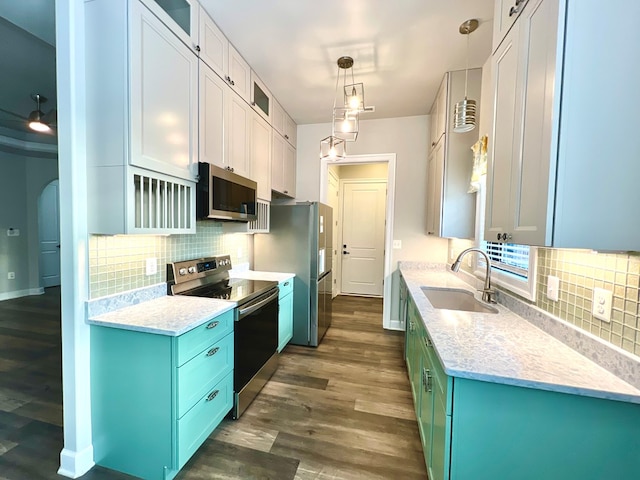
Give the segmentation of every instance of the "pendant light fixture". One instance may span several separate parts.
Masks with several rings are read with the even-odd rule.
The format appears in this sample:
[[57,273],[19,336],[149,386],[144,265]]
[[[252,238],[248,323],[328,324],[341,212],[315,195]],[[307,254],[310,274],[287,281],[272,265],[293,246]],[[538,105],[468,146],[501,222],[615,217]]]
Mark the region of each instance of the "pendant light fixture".
[[478,20],[474,19],[470,19],[461,24],[459,28],[460,33],[467,36],[465,79],[465,95],[464,99],[456,103],[454,110],[454,124],[453,131],[456,133],[463,133],[468,132],[474,129],[476,125],[476,101],[467,98],[468,74],[469,40],[469,35],[478,28]]
[[[346,141],[356,141],[359,129],[359,107],[361,98],[357,97],[357,91],[354,84],[347,86],[346,82],[347,74],[347,70],[352,69],[354,62],[352,57],[344,56],[337,60],[338,69],[333,110],[332,129],[332,135]],[[343,72],[343,92],[345,92],[344,102],[341,106],[337,104],[338,90],[341,69]],[[351,104],[355,104],[356,108],[351,108]],[[351,72],[353,82],[353,69]],[[350,93],[347,97],[346,92]],[[355,97],[351,94],[356,93]]]
[[36,103],[36,110],[31,112],[28,118],[28,126],[33,130],[39,132],[49,132],[51,129],[49,125],[42,120],[45,114],[41,111],[40,107],[41,103],[45,103],[47,100],[47,98],[37,93],[30,96]]
[[332,135],[321,141],[321,148],[320,155],[321,159],[326,159],[334,161],[337,160],[344,160],[346,157],[346,144],[345,140],[336,137]]

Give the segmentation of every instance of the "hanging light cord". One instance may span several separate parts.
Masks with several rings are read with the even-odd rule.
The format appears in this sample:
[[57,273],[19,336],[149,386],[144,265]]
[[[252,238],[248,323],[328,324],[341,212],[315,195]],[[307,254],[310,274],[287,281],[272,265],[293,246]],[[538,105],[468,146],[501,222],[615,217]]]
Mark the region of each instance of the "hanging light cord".
[[467,98],[467,92],[468,76],[468,72],[469,54],[468,56],[469,48],[469,40],[470,32],[467,32],[466,35],[467,39],[466,46],[466,57],[465,78],[465,101]]

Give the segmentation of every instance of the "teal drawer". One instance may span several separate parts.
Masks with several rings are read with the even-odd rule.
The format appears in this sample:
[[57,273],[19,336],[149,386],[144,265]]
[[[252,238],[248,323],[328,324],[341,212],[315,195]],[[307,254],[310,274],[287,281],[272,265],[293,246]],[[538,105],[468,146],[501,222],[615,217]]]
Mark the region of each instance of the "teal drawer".
[[228,373],[233,370],[234,360],[234,337],[232,332],[218,342],[209,346],[186,363],[177,369],[178,417],[179,419],[206,394]]
[[279,298],[282,298],[289,294],[293,292],[294,277],[290,279],[286,280],[279,283]]
[[226,376],[202,398],[198,402],[194,407],[177,422],[178,454],[178,469],[182,468],[189,459],[218,425],[227,413],[231,410],[233,403],[233,373],[231,372]]
[[177,338],[177,357],[178,361],[177,366],[181,366],[196,355],[228,334],[233,331],[234,315],[233,309],[217,316]]

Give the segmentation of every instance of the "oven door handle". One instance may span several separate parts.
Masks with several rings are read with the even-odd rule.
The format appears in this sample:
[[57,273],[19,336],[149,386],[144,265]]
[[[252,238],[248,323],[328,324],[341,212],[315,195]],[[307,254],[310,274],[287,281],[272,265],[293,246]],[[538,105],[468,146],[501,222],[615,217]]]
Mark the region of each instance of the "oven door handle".
[[263,300],[259,301],[258,303],[254,304],[242,309],[238,309],[239,321],[243,317],[261,308],[268,303],[279,296],[279,292],[276,288],[276,291]]

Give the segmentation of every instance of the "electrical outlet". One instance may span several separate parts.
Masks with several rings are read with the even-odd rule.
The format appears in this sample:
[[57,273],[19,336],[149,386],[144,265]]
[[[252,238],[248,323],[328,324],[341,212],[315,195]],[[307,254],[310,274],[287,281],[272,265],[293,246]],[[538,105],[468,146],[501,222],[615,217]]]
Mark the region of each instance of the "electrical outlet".
[[19,229],[9,228],[7,231],[7,236],[18,236],[20,235],[20,231]]
[[559,277],[553,276],[547,276],[547,289],[546,294],[547,298],[553,301],[559,301]]
[[8,279],[11,280],[15,279],[15,272],[8,272]]
[[155,257],[151,257],[146,259],[146,275],[148,276],[153,275],[157,273],[157,260]]
[[594,288],[592,303],[592,313],[594,317],[608,323],[611,321],[612,297],[612,292],[601,288]]
[[400,240],[393,240],[393,249],[401,249],[402,247],[402,241]]

